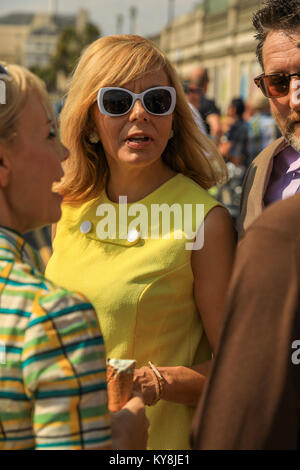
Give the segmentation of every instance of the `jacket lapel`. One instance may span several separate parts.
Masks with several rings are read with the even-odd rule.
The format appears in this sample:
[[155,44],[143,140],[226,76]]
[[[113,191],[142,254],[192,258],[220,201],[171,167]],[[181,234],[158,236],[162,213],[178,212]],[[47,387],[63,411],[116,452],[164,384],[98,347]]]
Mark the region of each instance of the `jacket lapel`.
[[243,233],[256,218],[260,215],[264,208],[263,198],[269,181],[273,166],[273,157],[286,146],[286,142],[283,137],[276,140],[259,154],[255,159],[249,168],[244,181],[243,186],[240,215],[238,227],[240,237]]

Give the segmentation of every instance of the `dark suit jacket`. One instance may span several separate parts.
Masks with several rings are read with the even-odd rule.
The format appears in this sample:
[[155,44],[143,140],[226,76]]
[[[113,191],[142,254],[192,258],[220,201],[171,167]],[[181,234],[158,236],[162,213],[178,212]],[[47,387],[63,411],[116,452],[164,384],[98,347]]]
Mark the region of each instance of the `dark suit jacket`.
[[261,213],[264,208],[263,198],[268,184],[273,165],[273,158],[286,144],[286,140],[282,137],[275,141],[260,153],[253,161],[248,170],[243,183],[243,191],[241,200],[240,215],[238,222],[238,227],[239,237],[241,237],[245,231]]
[[[300,338],[300,193],[290,198],[273,204],[252,224],[239,244],[225,312],[225,320],[220,342],[211,374],[205,387],[194,419],[192,435],[192,449],[296,449],[299,444],[300,416],[300,346],[298,342],[298,351],[292,348],[292,343]],[[299,364],[294,364],[291,357],[296,352]]]

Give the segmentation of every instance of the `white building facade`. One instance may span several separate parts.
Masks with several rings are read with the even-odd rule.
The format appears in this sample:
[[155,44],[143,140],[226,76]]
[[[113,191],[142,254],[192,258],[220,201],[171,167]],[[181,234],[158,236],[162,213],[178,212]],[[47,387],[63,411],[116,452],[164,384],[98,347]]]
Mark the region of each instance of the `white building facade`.
[[250,97],[256,88],[253,82],[253,78],[260,73],[261,69],[255,54],[256,46],[255,33],[252,23],[253,13],[261,6],[262,2],[258,0],[206,0],[191,13],[182,16],[175,19],[162,32],[160,38],[160,46],[166,53],[177,69],[182,79],[188,79],[192,69],[200,65],[208,69],[210,80],[208,95],[213,97],[220,108],[224,112],[229,101],[234,97],[242,96],[245,100]]

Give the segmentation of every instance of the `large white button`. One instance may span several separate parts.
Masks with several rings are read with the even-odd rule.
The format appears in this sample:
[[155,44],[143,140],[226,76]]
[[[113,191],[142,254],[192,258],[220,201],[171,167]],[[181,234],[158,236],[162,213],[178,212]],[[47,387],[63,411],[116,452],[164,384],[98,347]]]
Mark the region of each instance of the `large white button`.
[[87,220],[88,221],[85,221],[81,224],[80,229],[81,233],[86,234],[90,232],[92,228],[92,226],[91,222]]
[[133,243],[137,241],[140,237],[140,233],[135,229],[131,230],[130,230],[127,235],[127,240],[129,243]]

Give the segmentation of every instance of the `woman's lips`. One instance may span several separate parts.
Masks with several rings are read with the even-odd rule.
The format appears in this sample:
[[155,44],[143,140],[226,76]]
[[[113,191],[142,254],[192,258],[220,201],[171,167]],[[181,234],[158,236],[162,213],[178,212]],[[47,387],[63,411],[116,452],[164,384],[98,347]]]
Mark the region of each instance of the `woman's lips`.
[[152,142],[152,139],[148,137],[143,138],[143,139],[136,137],[137,138],[134,137],[126,139],[126,145],[130,148],[137,150],[140,149],[144,149],[150,146]]

